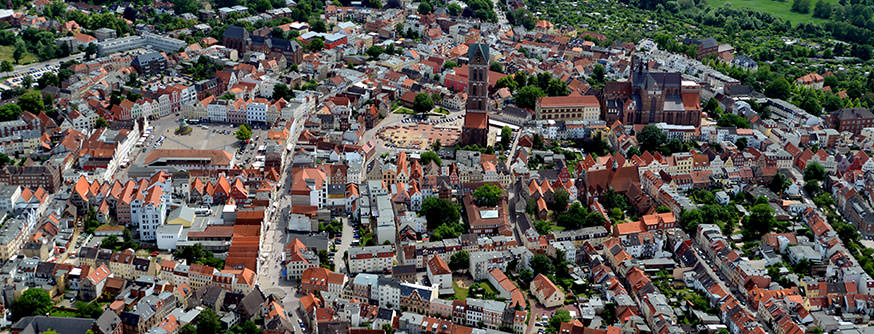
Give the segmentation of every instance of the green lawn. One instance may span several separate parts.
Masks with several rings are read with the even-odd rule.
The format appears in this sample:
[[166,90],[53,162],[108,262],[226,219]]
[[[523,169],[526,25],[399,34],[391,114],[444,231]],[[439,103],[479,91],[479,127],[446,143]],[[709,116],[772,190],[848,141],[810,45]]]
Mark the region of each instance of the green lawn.
[[452,284],[455,292],[454,298],[458,300],[466,300],[466,299],[468,295],[469,289],[465,288],[462,288],[457,285],[456,280],[455,282],[454,279]]
[[[14,46],[8,45],[10,46],[0,46],[0,61],[7,60],[15,64],[13,56],[12,57],[14,50]],[[33,53],[26,52],[20,61],[20,64],[28,64],[37,61],[36,57]]]
[[399,106],[393,110],[393,113],[398,114],[403,114],[414,115],[417,113],[416,112],[408,108],[401,106]]
[[795,25],[804,22],[812,22],[822,23],[828,20],[817,18],[813,18],[812,14],[814,2],[811,2],[811,8],[809,14],[803,14],[791,11],[792,4],[792,0],[787,0],[783,2],[772,0],[712,0],[708,2],[710,7],[717,8],[722,7],[725,3],[730,3],[733,8],[747,8],[771,14],[777,17],[789,20]]
[[77,317],[77,313],[72,311],[58,309],[56,308],[51,308],[53,309],[49,312],[51,316],[56,317]]

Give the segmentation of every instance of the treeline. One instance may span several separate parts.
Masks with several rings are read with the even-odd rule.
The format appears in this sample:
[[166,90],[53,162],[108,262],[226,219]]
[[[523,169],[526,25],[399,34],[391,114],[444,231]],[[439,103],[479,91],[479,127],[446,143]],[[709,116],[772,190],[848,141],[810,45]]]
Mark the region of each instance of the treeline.
[[833,4],[830,0],[819,0],[811,5],[811,0],[794,0],[792,6],[794,11],[808,14],[812,5],[813,16],[830,20],[824,23],[806,22],[793,26],[790,21],[781,19],[769,13],[742,8],[734,8],[727,6],[716,8],[707,8],[704,1],[697,2],[693,0],[620,0],[622,2],[642,9],[671,12],[712,27],[724,28],[729,34],[745,31],[769,32],[774,34],[791,33],[800,37],[815,38],[833,38],[856,44],[851,51],[851,55],[866,60],[874,58],[872,50],[874,43],[874,0],[842,0]]

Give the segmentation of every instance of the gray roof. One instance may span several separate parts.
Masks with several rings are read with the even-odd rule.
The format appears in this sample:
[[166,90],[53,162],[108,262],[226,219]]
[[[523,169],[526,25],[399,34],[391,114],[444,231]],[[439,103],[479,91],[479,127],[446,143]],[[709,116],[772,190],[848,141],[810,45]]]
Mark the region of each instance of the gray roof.
[[102,333],[113,333],[121,324],[121,320],[116,313],[110,310],[106,310],[96,321],[96,324],[95,324]]
[[237,26],[227,26],[223,34],[223,37],[237,39],[244,39],[248,36],[248,32],[243,27]]
[[165,59],[163,55],[159,52],[153,52],[144,54],[137,56],[134,61],[135,63],[140,64],[148,63],[155,60],[161,59]]
[[38,334],[49,330],[53,330],[60,334],[80,334],[90,330],[95,321],[94,319],[76,318],[58,317],[32,316],[22,318],[12,326],[12,331],[22,334]]

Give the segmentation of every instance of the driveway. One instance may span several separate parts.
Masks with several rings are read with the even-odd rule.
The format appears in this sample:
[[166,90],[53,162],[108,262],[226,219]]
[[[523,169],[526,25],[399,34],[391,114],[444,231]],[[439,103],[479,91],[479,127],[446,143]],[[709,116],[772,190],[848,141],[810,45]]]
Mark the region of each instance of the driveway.
[[[343,225],[342,231],[341,244],[336,245],[336,252],[333,259],[335,266],[335,272],[342,273],[347,273],[346,259],[345,260],[344,254],[350,247],[353,240],[353,235],[354,229],[351,225],[348,219],[344,218],[340,218]],[[334,243],[333,239],[331,242]]]

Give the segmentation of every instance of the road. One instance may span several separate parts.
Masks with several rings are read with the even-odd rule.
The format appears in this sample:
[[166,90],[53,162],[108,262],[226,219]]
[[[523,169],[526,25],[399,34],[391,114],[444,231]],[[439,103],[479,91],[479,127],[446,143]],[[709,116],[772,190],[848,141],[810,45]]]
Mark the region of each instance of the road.
[[345,253],[351,246],[353,240],[354,228],[348,219],[344,218],[340,220],[344,223],[343,224],[341,240],[341,244],[337,245],[335,252],[334,259],[335,267],[335,271],[339,273],[348,273],[348,269],[346,265]]
[[297,282],[289,281],[282,277],[282,254],[286,241],[286,231],[287,217],[291,211],[291,198],[288,194],[292,180],[290,176],[295,144],[303,128],[304,121],[309,111],[303,110],[293,116],[298,121],[291,131],[287,148],[287,154],[283,163],[284,169],[280,174],[279,186],[270,207],[268,207],[266,214],[266,223],[262,225],[257,274],[258,274],[257,284],[264,294],[280,296],[282,304],[290,318],[295,334],[304,334],[298,323],[300,316],[297,311],[299,307],[299,299],[297,293]]

